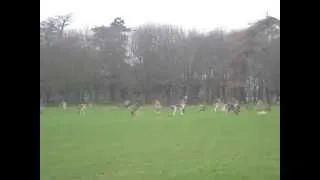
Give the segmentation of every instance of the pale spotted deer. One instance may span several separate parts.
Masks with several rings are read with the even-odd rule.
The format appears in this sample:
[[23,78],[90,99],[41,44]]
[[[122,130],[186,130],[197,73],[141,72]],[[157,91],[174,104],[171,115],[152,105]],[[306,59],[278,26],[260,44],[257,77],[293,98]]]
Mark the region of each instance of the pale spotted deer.
[[42,114],[44,110],[44,107],[40,105],[40,114]]
[[162,108],[162,106],[159,100],[157,98],[154,102],[154,107],[156,112],[159,113],[161,108]]
[[178,104],[172,105],[171,106],[172,111],[172,115],[175,116],[177,110],[181,111],[180,112],[180,115],[184,115],[185,111],[186,104],[187,98],[187,96],[185,96]]
[[86,103],[80,103],[79,108],[79,112],[80,116],[84,116],[85,114],[85,112],[87,108],[88,104]]
[[263,101],[261,100],[259,100],[256,105],[255,110],[256,110],[258,115],[264,115],[271,111],[271,106],[268,104],[263,103]]
[[214,110],[216,113],[219,109],[219,111],[224,111],[224,113],[227,109],[227,104],[223,103],[220,99],[217,99],[217,101],[214,105]]
[[67,109],[67,102],[63,100],[61,103],[62,109],[65,110]]
[[125,100],[123,104],[125,108],[129,108],[132,104],[133,103],[129,100]]

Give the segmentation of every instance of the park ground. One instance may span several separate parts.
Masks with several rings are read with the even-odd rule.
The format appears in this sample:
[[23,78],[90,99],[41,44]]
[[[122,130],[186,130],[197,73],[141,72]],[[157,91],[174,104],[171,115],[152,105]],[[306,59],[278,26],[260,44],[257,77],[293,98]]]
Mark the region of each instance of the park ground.
[[214,112],[210,109],[205,112],[197,112],[197,108],[189,107],[184,116],[177,115],[172,118],[168,108],[163,110],[160,114],[155,113],[151,107],[141,108],[136,117],[131,117],[128,110],[120,107],[94,106],[88,109],[85,116],[79,116],[75,108],[69,108],[65,111],[60,108],[47,108],[40,116],[40,173],[41,180],[71,180],[75,179],[84,180],[138,180],[142,179],[149,180],[237,180],[280,180],[280,107],[273,107],[271,113],[259,117],[256,112],[249,110],[242,111],[238,117],[233,114],[226,114],[222,112]]

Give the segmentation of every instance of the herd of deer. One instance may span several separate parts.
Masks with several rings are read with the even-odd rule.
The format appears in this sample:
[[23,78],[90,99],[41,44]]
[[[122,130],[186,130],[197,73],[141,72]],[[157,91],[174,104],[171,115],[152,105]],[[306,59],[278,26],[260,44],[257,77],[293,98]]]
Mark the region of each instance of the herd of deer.
[[[220,99],[216,99],[218,100],[213,104],[213,109],[215,112],[220,111],[228,113],[233,113],[237,116],[240,112],[240,105],[238,101],[234,100],[233,101],[228,103],[223,103]],[[174,117],[179,110],[180,114],[180,115],[184,115],[186,107],[186,105],[188,97],[186,96],[180,100],[177,104],[170,105],[171,112]],[[132,116],[134,116],[138,110],[142,107],[142,105],[141,101],[137,101],[136,103],[132,103],[130,100],[126,100],[125,102],[124,100],[124,107],[130,110],[131,117]],[[271,106],[268,104],[263,103],[263,101],[259,100],[256,104],[254,109],[256,110],[259,115],[263,115],[269,113],[267,112],[271,111]],[[80,116],[84,116],[87,108],[90,104],[89,104],[85,102],[79,104],[78,108]],[[159,113],[163,106],[161,105],[160,100],[156,99],[155,98],[153,105],[156,113]],[[199,107],[199,111],[201,112],[206,111],[207,107],[206,105],[200,103]],[[61,103],[62,110],[66,110],[67,108],[67,102],[63,100]],[[40,113],[42,113],[44,109],[44,107],[40,105]],[[244,106],[248,109],[249,109],[249,106]]]
[[[215,112],[220,111],[228,113],[233,113],[237,116],[240,112],[240,106],[239,102],[235,100],[231,102],[227,103],[223,103],[219,98],[213,105],[213,109]],[[173,116],[175,116],[177,111],[179,111],[180,115],[184,115],[186,107],[187,97],[186,95],[185,97],[180,100],[177,104],[170,105],[170,108]],[[268,104],[263,103],[263,101],[259,100],[256,104],[254,109],[256,110],[259,115],[263,115],[268,113],[267,112],[271,111],[271,106]],[[124,106],[129,109],[132,116],[134,116],[137,111],[139,110],[142,105],[143,104],[139,102],[135,103],[131,103],[131,101],[127,100],[124,102]],[[155,112],[160,113],[161,108],[162,110],[162,106],[159,99],[155,99],[153,104],[155,111]],[[206,110],[207,106],[203,104],[199,104],[199,111],[202,112]],[[246,109],[249,109],[249,106],[246,106]]]
[[[85,114],[85,112],[88,106],[92,106],[92,105],[85,102],[83,102],[79,104],[77,108],[79,111],[80,116],[84,116]],[[66,110],[67,108],[67,102],[63,100],[61,103],[61,106],[63,110]],[[44,106],[40,105],[40,114],[42,114],[44,110]]]

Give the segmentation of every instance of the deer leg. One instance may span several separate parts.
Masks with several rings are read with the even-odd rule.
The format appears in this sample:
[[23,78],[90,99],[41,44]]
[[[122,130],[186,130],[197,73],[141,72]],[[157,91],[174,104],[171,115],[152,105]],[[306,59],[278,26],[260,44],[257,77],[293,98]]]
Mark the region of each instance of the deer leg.
[[184,115],[184,108],[179,108],[180,112],[180,115]]
[[177,109],[177,107],[176,106],[172,106],[172,115],[175,116]]

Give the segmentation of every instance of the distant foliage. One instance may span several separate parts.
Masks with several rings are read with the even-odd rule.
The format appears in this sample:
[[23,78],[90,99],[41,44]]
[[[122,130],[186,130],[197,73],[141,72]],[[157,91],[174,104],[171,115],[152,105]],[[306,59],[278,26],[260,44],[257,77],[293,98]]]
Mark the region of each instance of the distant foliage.
[[267,17],[250,26],[248,29],[227,33],[219,29],[205,34],[194,31],[188,32],[178,27],[170,25],[164,25],[146,24],[134,29],[127,27],[124,20],[118,16],[107,26],[103,25],[94,27],[89,30],[78,30],[67,28],[72,22],[72,14],[67,14],[50,18],[40,23],[40,96],[45,103],[57,103],[63,99],[70,103],[77,103],[86,100],[96,103],[121,103],[127,100],[133,101],[142,99],[146,103],[152,103],[155,98],[159,99],[164,104],[173,103],[185,95],[189,96],[188,103],[213,103],[215,99],[219,98],[226,102],[236,97],[241,102],[263,100],[269,102],[275,97],[280,97],[280,21],[272,17]]

